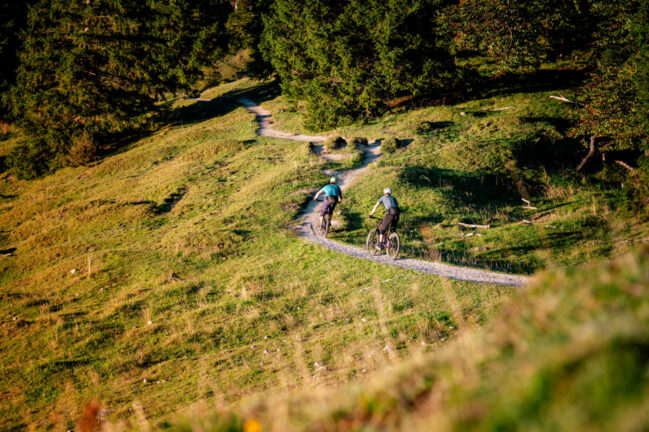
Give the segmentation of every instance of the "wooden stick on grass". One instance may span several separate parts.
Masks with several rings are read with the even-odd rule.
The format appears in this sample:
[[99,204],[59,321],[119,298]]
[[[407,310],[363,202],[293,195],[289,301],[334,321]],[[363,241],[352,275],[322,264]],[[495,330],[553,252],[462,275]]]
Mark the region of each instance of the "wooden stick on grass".
[[468,228],[490,229],[490,225],[484,225],[472,224],[468,224],[460,222],[458,222],[458,226]]
[[525,199],[526,198],[521,198],[526,204],[527,205],[521,207],[525,209],[529,209],[536,210],[537,208],[538,207],[531,206],[531,202]]

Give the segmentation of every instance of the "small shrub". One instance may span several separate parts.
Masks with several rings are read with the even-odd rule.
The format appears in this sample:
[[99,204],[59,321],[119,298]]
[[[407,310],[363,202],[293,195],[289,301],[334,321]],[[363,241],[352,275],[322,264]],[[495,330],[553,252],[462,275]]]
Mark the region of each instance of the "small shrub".
[[413,148],[426,148],[432,145],[432,140],[424,137],[418,136],[420,137],[415,137],[409,145]]
[[433,126],[432,122],[428,121],[424,121],[419,124],[416,129],[417,133],[426,133],[430,132],[434,129]]
[[33,179],[45,173],[49,168],[47,161],[51,158],[51,151],[44,142],[39,140],[25,143],[17,146],[7,155],[6,164],[11,171],[20,179]]
[[85,134],[75,137],[72,141],[67,159],[68,164],[72,166],[78,166],[86,164],[90,162],[95,158],[97,151],[97,147],[92,137],[88,134]]
[[454,124],[450,121],[423,121],[417,126],[416,130],[417,134],[425,135],[444,129],[448,128]]
[[368,145],[368,141],[367,138],[361,137],[355,137],[350,140],[353,146],[357,148],[360,146],[364,146]]
[[314,142],[308,142],[307,145],[307,152],[309,155],[313,155],[317,154]]
[[324,146],[325,150],[330,151],[335,150],[341,148],[346,145],[346,143],[345,139],[339,136],[337,137],[330,137],[324,142]]
[[401,142],[399,139],[395,138],[386,138],[381,144],[381,150],[386,153],[394,153],[397,149],[401,147]]

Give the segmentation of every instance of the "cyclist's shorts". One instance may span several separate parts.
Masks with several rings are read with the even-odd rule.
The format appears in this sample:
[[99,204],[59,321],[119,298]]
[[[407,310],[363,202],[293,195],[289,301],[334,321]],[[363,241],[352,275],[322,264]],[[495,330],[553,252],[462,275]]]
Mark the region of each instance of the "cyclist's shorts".
[[382,221],[379,226],[379,230],[383,233],[384,232],[391,226],[392,226],[392,228],[396,230],[398,224],[399,218],[399,212],[390,212],[386,214],[385,215]]
[[321,207],[320,213],[322,217],[325,213],[327,213],[332,214],[334,210],[337,203],[338,198],[333,196],[327,196],[324,201]]

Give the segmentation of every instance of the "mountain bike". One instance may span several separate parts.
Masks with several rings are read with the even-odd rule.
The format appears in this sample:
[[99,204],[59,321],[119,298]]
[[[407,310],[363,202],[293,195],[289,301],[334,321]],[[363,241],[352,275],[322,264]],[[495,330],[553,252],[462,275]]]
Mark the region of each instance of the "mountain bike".
[[[330,209],[330,210],[324,213],[323,218],[319,225],[319,234],[325,238],[328,234],[331,228],[331,219],[333,211],[333,209]],[[318,202],[321,202],[325,200],[323,200],[318,200]]]
[[385,250],[388,256],[393,259],[396,259],[400,251],[400,238],[397,232],[391,227],[384,233],[383,242],[379,242],[380,232],[379,228],[381,221],[380,219],[370,216],[371,219],[379,219],[377,226],[369,231],[366,241],[366,250],[373,256],[382,250]]

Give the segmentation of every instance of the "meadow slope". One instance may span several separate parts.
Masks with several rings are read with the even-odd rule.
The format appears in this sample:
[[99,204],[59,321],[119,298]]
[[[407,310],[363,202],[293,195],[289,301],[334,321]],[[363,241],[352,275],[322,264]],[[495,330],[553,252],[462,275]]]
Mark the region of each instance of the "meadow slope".
[[345,168],[354,160],[321,161],[305,145],[256,136],[254,118],[235,101],[238,97],[273,98],[264,83],[244,80],[207,91],[208,101],[179,101],[172,124],[89,167],[67,168],[35,181],[18,181],[4,173],[0,209],[3,251],[10,251],[0,259],[0,307],[2,337],[0,343],[0,421],[7,430],[38,429],[73,430],[85,401],[99,399],[111,422],[132,418],[135,400],[155,425],[164,426],[177,412],[205,406],[224,408],[260,392],[332,385],[366,375],[414,352],[432,350],[445,343],[460,327],[482,325],[511,289],[454,281],[346,257],[301,240],[293,230],[294,221],[313,190],[327,180],[321,170]]
[[[172,123],[88,167],[68,168],[34,181],[19,181],[4,172],[0,200],[0,309],[2,337],[0,341],[0,420],[7,430],[38,429],[73,430],[86,400],[98,399],[112,425],[144,415],[154,427],[167,428],[180,413],[240,410],[252,400],[306,389],[313,394],[339,390],[342,383],[361,379],[417,355],[441,350],[461,332],[488,325],[504,300],[515,291],[511,288],[456,281],[349,257],[303,241],[294,226],[311,194],[328,179],[323,170],[338,171],[360,166],[356,149],[342,148],[335,160],[320,160],[307,144],[256,136],[257,123],[237,100],[246,96],[277,115],[275,128],[300,132],[301,108],[278,96],[275,84],[245,79],[204,91],[200,100],[178,100]],[[617,185],[585,183],[553,162],[574,150],[573,159],[581,154],[560,133],[570,108],[546,101],[552,89],[492,96],[455,106],[438,106],[396,113],[372,122],[326,132],[375,139],[414,137],[414,141],[369,166],[368,175],[357,180],[335,218],[334,240],[360,246],[370,225],[365,216],[386,184],[392,186],[406,211],[401,227],[405,256],[521,274],[620,254],[647,237],[647,221],[624,212]],[[457,227],[457,222],[490,223],[489,231],[468,232]],[[521,195],[532,201],[537,210],[521,209]],[[15,137],[2,144],[15,145]]]

